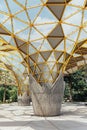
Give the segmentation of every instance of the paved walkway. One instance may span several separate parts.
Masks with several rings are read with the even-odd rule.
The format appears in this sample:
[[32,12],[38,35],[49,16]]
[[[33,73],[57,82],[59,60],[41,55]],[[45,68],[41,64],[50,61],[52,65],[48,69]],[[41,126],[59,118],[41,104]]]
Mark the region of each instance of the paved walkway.
[[62,112],[61,116],[51,117],[44,118],[42,117],[38,117],[34,116],[32,106],[28,106],[24,107],[22,106],[17,106],[17,104],[13,103],[15,104],[4,104],[0,105],[0,130],[87,130],[87,106],[85,106],[81,104],[72,104],[68,103],[64,104],[63,103]]

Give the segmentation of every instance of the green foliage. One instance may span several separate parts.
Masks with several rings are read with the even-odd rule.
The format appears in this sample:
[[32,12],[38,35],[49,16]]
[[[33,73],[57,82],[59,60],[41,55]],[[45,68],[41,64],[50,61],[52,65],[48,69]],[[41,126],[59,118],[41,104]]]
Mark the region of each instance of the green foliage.
[[[5,99],[9,101],[7,102],[16,102],[17,100],[17,87],[15,86],[6,86],[6,92]],[[3,102],[3,98],[4,90],[3,84],[1,87],[0,85],[0,101]]]
[[[17,87],[15,87],[15,86],[15,82],[16,84],[15,79],[10,71],[5,70],[0,68],[0,84],[3,84],[1,85],[0,86],[0,102],[12,102],[17,101]],[[12,85],[13,83],[14,85]]]
[[69,87],[68,83],[66,83],[65,92],[64,93],[64,97],[67,99],[69,99],[70,95],[69,94]]
[[12,100],[12,102],[16,102],[17,100],[17,88],[13,86],[11,90],[9,91],[10,95],[10,100]]
[[3,86],[0,86],[0,101],[4,101],[3,100],[4,89]]
[[65,77],[66,86],[65,93],[65,99],[68,98],[66,99],[70,100],[70,96],[71,96],[73,101],[87,101],[87,89],[86,74],[87,73],[84,67],[83,69],[79,70],[76,72]]

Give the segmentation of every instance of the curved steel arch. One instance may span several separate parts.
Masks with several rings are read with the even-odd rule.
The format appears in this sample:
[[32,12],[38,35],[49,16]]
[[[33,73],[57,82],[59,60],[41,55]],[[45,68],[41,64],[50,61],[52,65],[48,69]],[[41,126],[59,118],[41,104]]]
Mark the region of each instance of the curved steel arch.
[[13,71],[11,66],[9,64],[9,66],[4,63],[0,61],[0,68],[10,71],[15,78],[17,85],[18,86],[19,86],[18,83],[19,85],[18,81],[17,76],[16,76],[14,71]]
[[86,41],[80,42],[76,48],[72,56],[71,55],[71,59],[69,60],[67,65],[65,69],[66,71],[65,70],[66,75],[68,73],[73,73],[74,72],[83,66],[87,64],[87,39]]
[[[23,58],[21,56],[15,47],[13,47],[6,42],[4,40],[0,39],[0,62],[4,64],[6,67],[8,69],[13,73],[16,79],[19,89],[18,88],[18,93],[22,93],[21,86],[22,88],[22,84],[24,84],[24,81],[21,80],[25,80],[27,75],[28,75],[26,71],[25,73],[26,69],[26,62],[25,64],[24,60],[20,60]],[[23,66],[25,67],[23,68],[23,67],[19,69],[19,68],[20,67]],[[24,69],[23,70],[22,72],[20,69]],[[18,70],[19,71],[21,72],[19,74]],[[17,66],[18,66],[19,66],[18,68]],[[23,78],[25,79],[22,79]]]

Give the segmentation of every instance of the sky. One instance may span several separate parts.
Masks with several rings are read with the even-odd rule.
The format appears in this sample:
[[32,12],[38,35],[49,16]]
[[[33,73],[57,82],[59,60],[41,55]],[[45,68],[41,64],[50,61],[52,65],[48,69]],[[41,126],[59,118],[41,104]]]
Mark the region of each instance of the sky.
[[[7,0],[10,11],[12,15],[14,15],[13,19],[12,17],[12,22],[11,19],[9,17],[9,11],[6,5],[5,0],[1,0],[0,3],[0,23],[4,25],[9,31],[13,32],[12,28],[12,24],[13,22],[14,34],[23,39],[27,41],[28,39],[33,43],[31,44],[34,44],[33,40],[37,40],[37,43],[41,41],[38,40],[40,38],[44,38],[44,36],[46,36],[54,29],[59,21],[49,10],[47,7],[43,7],[43,4],[47,0],[41,0],[44,2],[42,3],[40,0],[28,0],[26,8],[27,8],[27,12],[29,17],[27,17],[27,15],[23,8],[23,7],[25,4],[25,0]],[[85,0],[72,0],[66,8],[64,14],[62,18],[63,22],[62,27],[64,31],[65,36],[68,37],[67,42],[66,40],[67,45],[67,52],[70,53],[78,36],[79,26],[81,26],[82,15],[82,11],[81,6],[82,8]],[[86,26],[82,32],[81,32],[79,40],[86,39],[87,37],[87,28]],[[44,45],[41,51],[47,49],[48,49],[48,45],[46,39],[43,43]],[[85,21],[86,23],[87,21],[87,9],[85,11],[84,9],[84,14],[83,25]],[[65,49],[62,43],[62,41],[60,45],[57,49],[57,50],[62,48]],[[20,2],[18,3],[22,5],[20,6],[18,6],[15,1]],[[19,64],[14,62],[13,60],[13,64],[19,66]],[[76,6],[78,7],[71,6],[71,4]],[[79,12],[74,15],[73,15],[75,12]],[[30,33],[30,40],[29,37],[29,35],[26,35]],[[29,26],[32,24],[34,24],[34,26]],[[68,47],[72,46],[71,47],[69,50]],[[3,37],[7,39],[4,35]],[[69,40],[70,38],[72,41],[72,42]],[[24,70],[23,68],[20,70]],[[72,24],[73,26],[69,25]],[[35,16],[39,15],[38,16],[38,17]],[[73,16],[71,17],[70,17],[71,15]],[[22,31],[22,32],[19,31],[23,30]],[[69,34],[71,33],[72,35]],[[20,11],[21,9],[21,13]],[[14,57],[13,55],[12,57]]]
[[[28,18],[22,6],[26,5],[25,4],[25,0],[7,0],[10,10],[11,14],[15,15],[11,22],[11,19],[9,17],[9,11],[6,5],[6,4],[5,0],[1,1],[0,2],[0,12],[4,12],[2,13],[0,13],[0,21],[6,28],[12,32],[13,32],[11,24],[13,23],[14,30],[14,34],[21,38],[21,35],[24,40],[28,40],[29,36],[28,34],[31,32],[29,41],[33,41],[35,39],[43,38],[43,36],[47,36],[52,29],[53,31],[53,29],[57,24],[59,22],[54,15],[53,17],[52,13],[47,9],[49,8],[45,7],[43,9],[43,4],[47,0],[42,0],[43,2],[43,3],[39,0],[27,0],[27,10],[30,20]],[[75,31],[76,29],[78,34],[78,27],[76,27],[76,26],[80,26],[82,17],[82,12],[81,8],[78,8],[83,6],[85,0],[73,0],[69,3],[78,7],[71,6],[67,6],[63,16],[62,19],[65,22],[62,25],[62,27],[64,31],[65,36],[66,36]],[[85,10],[84,13],[84,22],[87,22],[87,10]],[[87,36],[83,32],[80,39],[84,38]],[[33,23],[35,28],[31,27],[29,27],[29,23],[30,24]],[[75,13],[75,12],[79,12],[75,15],[71,16],[73,17],[67,18],[71,15]],[[76,39],[76,35],[72,35],[70,38]],[[18,6],[15,1],[20,2],[21,6]],[[76,25],[74,26],[70,26],[69,24],[71,24]],[[87,31],[87,27],[85,27],[85,31]],[[39,14],[37,18],[36,17],[39,12]],[[40,33],[38,32],[42,32],[42,34]],[[24,30],[21,32],[19,31]],[[64,24],[67,23],[69,23],[68,24]],[[20,12],[21,9],[21,14]],[[48,24],[43,24],[46,23]],[[41,13],[40,11],[41,9]],[[28,26],[28,30],[27,28]],[[18,12],[20,13],[17,13]]]
[[[42,31],[42,32],[45,36],[56,26],[56,22],[58,22],[58,21],[46,7],[43,8],[42,4],[44,4],[39,0],[28,0],[27,4],[27,8],[29,8],[30,8],[30,9],[28,9],[28,14],[31,20],[31,23],[33,23],[34,19],[40,11],[41,10],[42,10],[38,17],[36,19],[34,23],[35,25],[38,24],[48,23],[51,22],[55,24],[49,24],[45,25],[47,24],[40,26],[35,26],[38,30]],[[68,6],[67,5],[66,10],[63,17],[64,22],[69,23],[71,23],[76,25],[80,25],[82,16],[82,12],[80,8],[70,7],[72,6]],[[25,23],[24,23],[15,18],[13,19],[14,33],[21,32],[19,31],[28,27],[28,25],[26,23],[27,22],[29,23],[30,22],[27,17],[25,12],[23,11],[22,12],[17,14],[17,15],[13,16],[19,18],[25,22]],[[0,22],[2,23],[7,19],[8,19],[4,24],[5,27],[11,31],[12,31],[11,23],[11,19],[10,21],[8,14],[9,12],[6,5],[5,0],[1,1],[0,2],[0,10],[6,13],[2,14],[0,12]],[[24,9],[23,8],[17,5],[14,1],[15,0],[7,0],[8,4],[12,14],[14,14],[19,11]],[[64,30],[65,35],[69,34],[71,31],[75,29],[75,28],[68,26],[66,24],[62,24],[64,25],[62,26]],[[31,40],[35,39],[35,37],[39,37],[38,38],[42,37],[33,27],[31,34]],[[75,5],[79,6],[83,6],[84,2],[84,0],[71,0],[73,1],[69,3]],[[27,29],[21,33],[18,33],[17,36],[21,37],[21,35],[22,33],[23,38],[26,39],[29,37],[26,34],[30,32],[30,29]],[[65,17],[66,19],[66,17],[71,15],[72,13],[76,12],[76,11],[80,12],[78,13],[72,17],[68,19],[64,20]],[[84,17],[84,21],[87,21],[87,14],[86,16],[87,11],[85,11]],[[25,4],[25,0],[21,0],[21,3],[20,0],[16,0],[19,2],[23,5]],[[30,7],[35,7],[33,8],[31,9],[32,8]],[[7,13],[6,15],[4,14]],[[38,5],[39,3],[39,7]]]

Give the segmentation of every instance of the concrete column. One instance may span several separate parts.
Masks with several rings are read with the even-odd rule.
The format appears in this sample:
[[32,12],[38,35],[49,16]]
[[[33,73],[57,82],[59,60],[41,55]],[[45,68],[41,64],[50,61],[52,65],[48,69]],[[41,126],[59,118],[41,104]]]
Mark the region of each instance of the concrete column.
[[55,116],[60,115],[62,101],[64,93],[64,85],[63,76],[61,73],[55,82],[51,87],[51,88],[44,86],[43,87],[39,84],[36,81],[33,77],[34,76],[30,75],[30,85],[31,95],[34,111],[35,115],[42,116]]
[[18,105],[25,106],[29,106],[30,104],[30,98],[29,85],[29,77],[27,76],[24,80],[23,78],[23,82],[20,83],[20,86],[18,92]]
[[18,96],[18,105],[25,106],[29,106],[30,104],[30,96],[26,93],[28,92],[24,92],[22,96],[20,96],[22,95]]

